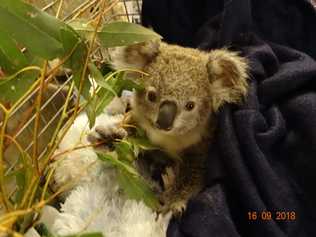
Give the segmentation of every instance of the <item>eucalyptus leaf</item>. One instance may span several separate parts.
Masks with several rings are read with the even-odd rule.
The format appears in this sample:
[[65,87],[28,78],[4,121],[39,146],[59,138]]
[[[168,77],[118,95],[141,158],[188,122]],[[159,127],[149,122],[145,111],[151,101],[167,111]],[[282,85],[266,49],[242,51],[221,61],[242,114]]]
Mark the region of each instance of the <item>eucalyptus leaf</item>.
[[79,234],[69,235],[61,236],[64,237],[106,237],[104,236],[103,235],[103,234],[99,232],[95,232],[93,233],[85,233]]
[[137,201],[142,200],[148,206],[153,209],[156,209],[159,205],[157,197],[155,195],[147,183],[139,176],[133,176],[121,170],[118,173],[118,179],[120,186],[125,192],[126,194],[129,198],[137,200]]
[[145,137],[128,137],[127,139],[133,146],[137,146],[138,147],[142,150],[156,150],[159,148],[155,146],[148,140],[148,138],[144,136]]
[[154,209],[158,207],[158,200],[146,181],[139,175],[137,170],[133,167],[133,162],[136,158],[134,155],[134,150],[133,145],[127,142],[122,141],[115,144],[115,150],[118,155],[118,158],[108,154],[98,153],[98,158],[103,161],[109,163],[118,169],[118,179],[120,186],[124,191],[129,198],[137,200],[143,200],[145,204]]
[[13,79],[5,79],[1,80],[0,89],[1,93],[0,94],[0,102],[3,103],[13,103],[23,96],[26,92],[36,80],[38,76],[39,72],[28,72],[21,75],[19,75]]
[[116,151],[118,155],[120,160],[125,160],[129,162],[133,162],[136,158],[135,154],[134,153],[134,148],[132,144],[127,142],[126,140],[122,140],[122,141],[115,143],[115,151]]
[[90,93],[89,93],[91,86],[91,84],[87,75],[83,75],[83,67],[81,70],[75,71],[73,75],[73,79],[78,90],[79,90],[82,77],[84,77],[83,82],[81,94],[85,100],[89,100],[90,96]]
[[3,70],[7,73],[11,74],[27,66],[27,60],[26,58],[17,46],[17,43],[10,37],[5,33],[2,31],[0,31],[0,65]]
[[[113,93],[114,96],[117,96],[117,93],[107,81],[103,76],[96,66],[92,63],[88,64],[88,65],[91,75],[97,84],[105,89],[106,89],[110,92]],[[112,75],[109,76],[112,77]]]
[[[103,77],[105,78],[103,82],[100,82],[101,78],[99,81],[99,85],[101,84],[103,85],[101,89],[98,93],[99,101],[96,109],[97,109],[96,113],[97,115],[101,114],[104,110],[104,109],[111,101],[114,97],[114,92],[116,96],[120,96],[123,90],[128,90],[132,91],[133,89],[138,90],[143,90],[144,86],[140,84],[134,82],[128,79],[125,79],[124,74],[126,73],[123,71],[117,71],[115,72],[111,72],[107,74],[107,75]],[[96,77],[100,77],[100,75]]]
[[101,115],[99,114],[103,113],[105,107],[111,102],[114,97],[114,95],[107,90],[103,88],[101,88],[101,89],[98,93],[99,98],[100,98],[97,103],[96,108],[96,115]]
[[63,50],[61,42],[59,40],[59,30],[65,24],[44,12],[26,3],[19,0],[0,0],[0,31],[6,32],[11,37],[31,51],[35,54],[46,59],[53,59],[63,54]]
[[72,53],[69,58],[69,59],[66,63],[69,67],[75,70],[82,68],[85,62],[85,60],[87,56],[87,47],[82,38],[74,31],[71,28],[67,27],[62,27],[60,30],[60,36],[64,51],[65,51],[66,55],[68,55]]
[[[113,22],[105,25],[102,29],[97,31],[97,35],[101,42],[103,47],[109,48],[110,47],[124,46],[143,42],[162,38],[160,35],[148,29],[137,24],[125,22]],[[87,38],[87,39],[91,39],[91,37],[94,33],[96,29],[86,22],[82,20],[77,20],[70,23],[70,26],[74,28],[79,34]]]
[[20,203],[23,197],[26,185],[26,173],[23,171],[18,171],[16,172],[15,173],[15,177],[17,190],[16,193],[13,198],[14,198],[14,203]]
[[89,24],[88,24],[86,20],[81,19],[77,19],[77,20],[72,21],[69,23],[69,27],[70,26],[83,37],[84,37],[89,40],[91,40],[95,31],[95,29]]
[[133,176],[138,177],[139,175],[137,171],[132,165],[120,160],[115,157],[111,155],[98,152],[97,154],[98,158],[102,161],[107,162],[112,165],[116,167],[120,170],[122,170],[127,173]]
[[50,231],[48,227],[43,223],[41,223],[37,225],[36,228],[36,229],[39,233],[41,237],[55,237]]
[[133,91],[135,89],[137,91],[141,91],[145,89],[144,85],[140,83],[137,83],[130,79],[122,79],[123,89],[126,90]]
[[96,110],[97,102],[98,98],[95,96],[91,98],[88,104],[85,109],[88,117],[89,122],[89,126],[90,130],[94,125],[96,120]]
[[81,94],[87,101],[90,96],[89,91],[91,87],[91,83],[90,82],[87,75],[83,75],[83,73],[86,57],[88,57],[86,44],[83,41],[78,34],[76,34],[73,30],[68,27],[64,27],[60,30],[61,40],[63,44],[64,51],[68,54],[72,53],[68,62],[67,61],[67,65],[72,68],[73,72],[73,79],[78,90],[79,88],[82,77],[84,77],[83,82],[83,86]]
[[162,38],[160,35],[148,29],[137,24],[130,23],[126,22],[114,22],[112,23],[106,24],[98,34],[99,39],[101,40],[102,46],[107,48],[112,47],[123,46],[130,45],[143,42]]
[[[104,110],[105,107],[111,102],[114,97],[115,96],[113,92],[107,89],[102,87],[98,92],[97,95],[99,99],[96,108],[96,113],[97,115],[101,114]],[[117,94],[121,91],[121,87],[119,83],[119,79],[115,77],[112,77],[107,80],[108,85],[115,91],[115,94]]]

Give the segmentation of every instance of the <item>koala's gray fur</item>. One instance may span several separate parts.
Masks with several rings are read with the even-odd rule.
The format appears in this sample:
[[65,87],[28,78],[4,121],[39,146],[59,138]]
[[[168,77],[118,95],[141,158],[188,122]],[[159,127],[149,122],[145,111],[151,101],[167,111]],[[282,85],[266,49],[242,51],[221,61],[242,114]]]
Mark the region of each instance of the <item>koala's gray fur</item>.
[[239,103],[247,92],[247,63],[245,59],[230,51],[223,49],[204,52],[194,49],[171,45],[158,41],[153,41],[116,49],[111,55],[114,69],[135,69],[145,72],[145,76],[138,73],[130,73],[131,77],[145,85],[145,91],[136,92],[131,104],[133,120],[146,131],[148,137],[152,143],[160,147],[171,155],[185,157],[182,162],[175,164],[172,168],[168,168],[162,178],[164,182],[165,190],[160,198],[165,204],[166,209],[177,212],[183,210],[189,198],[200,191],[203,185],[204,167],[205,159],[212,159],[207,156],[207,149],[213,138],[214,130],[216,126],[216,113],[221,106],[226,103]]

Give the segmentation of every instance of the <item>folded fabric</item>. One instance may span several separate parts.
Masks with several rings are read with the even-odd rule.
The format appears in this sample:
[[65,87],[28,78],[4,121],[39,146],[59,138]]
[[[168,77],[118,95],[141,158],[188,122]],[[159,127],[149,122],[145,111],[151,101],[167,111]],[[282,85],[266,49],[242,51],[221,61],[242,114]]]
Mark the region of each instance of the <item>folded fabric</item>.
[[144,0],[142,13],[143,25],[149,26],[162,35],[167,42],[207,50],[225,46],[238,51],[249,60],[251,68],[249,94],[242,106],[225,106],[218,115],[219,122],[215,144],[210,148],[209,161],[208,181],[204,191],[189,203],[188,208],[181,219],[173,219],[169,225],[168,236],[175,237],[236,236],[277,236],[316,236],[316,210],[314,181],[316,177],[316,34],[315,26],[316,12],[310,2],[305,0],[228,0],[205,1],[181,0]]

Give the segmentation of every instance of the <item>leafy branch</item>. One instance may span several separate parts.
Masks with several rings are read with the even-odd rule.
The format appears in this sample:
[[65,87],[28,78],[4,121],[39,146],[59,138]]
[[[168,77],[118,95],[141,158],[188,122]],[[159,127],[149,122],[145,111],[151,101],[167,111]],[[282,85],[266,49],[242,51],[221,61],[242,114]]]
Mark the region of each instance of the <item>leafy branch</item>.
[[[68,23],[59,19],[65,1],[59,1],[56,15],[53,16],[21,0],[0,0],[0,104],[2,120],[0,126],[0,201],[6,212],[0,219],[0,230],[16,236],[23,232],[34,223],[36,215],[44,205],[54,200],[66,187],[61,189],[54,193],[49,193],[49,183],[53,171],[48,168],[53,159],[56,149],[75,119],[77,114],[86,109],[92,127],[94,123],[95,117],[101,113],[111,100],[125,89],[138,89],[142,87],[124,78],[124,71],[104,73],[101,69],[103,62],[97,61],[94,53],[98,47],[106,48],[133,44],[160,38],[157,34],[138,25],[125,22],[112,22],[104,24],[103,17],[118,1],[109,4],[104,0],[99,0],[100,10],[93,21],[73,21]],[[116,145],[118,157],[99,155],[101,159],[114,165],[120,170],[120,181],[129,196],[136,199],[142,199],[153,208],[156,204],[147,186],[134,169],[132,163],[141,149],[147,147],[137,138],[129,140],[118,141]],[[71,80],[60,116],[41,159],[39,150],[41,117],[43,113],[42,108],[48,86],[59,72],[64,72],[67,68],[71,70]],[[34,122],[32,132],[32,151],[29,155],[16,138],[9,133],[13,117],[32,97],[35,97],[31,110],[34,114]],[[6,157],[7,143],[12,143],[18,151],[16,157]],[[74,12],[72,19],[75,20],[81,13],[82,9],[78,8],[78,12]],[[12,191],[7,185],[13,181],[17,188]],[[77,99],[72,106],[73,91],[77,94]],[[18,161],[11,170],[8,165],[14,160]],[[96,88],[92,91],[91,77],[96,83]],[[52,66],[51,61],[57,59],[58,63]]]

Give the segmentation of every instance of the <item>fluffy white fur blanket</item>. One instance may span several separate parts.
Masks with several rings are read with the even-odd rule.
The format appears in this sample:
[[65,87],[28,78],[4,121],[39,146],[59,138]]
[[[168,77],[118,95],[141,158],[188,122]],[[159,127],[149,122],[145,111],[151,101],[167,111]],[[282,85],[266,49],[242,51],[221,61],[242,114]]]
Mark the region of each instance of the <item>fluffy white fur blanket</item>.
[[[59,157],[54,177],[57,186],[61,186],[73,181],[75,183],[72,188],[66,195],[65,201],[62,205],[61,212],[53,214],[50,219],[48,228],[56,235],[65,235],[89,232],[101,232],[107,237],[165,237],[170,215],[159,216],[143,203],[127,199],[119,188],[116,175],[116,170],[107,166],[102,162],[98,161],[97,156],[91,146],[86,148],[71,151]],[[78,117],[62,141],[57,152],[58,153],[73,149],[72,148],[88,144],[87,137],[87,133],[91,131],[88,126],[88,119],[86,114],[82,113]],[[106,123],[114,124],[121,121],[123,115],[119,113],[107,110],[105,113],[97,117],[95,126]]]

